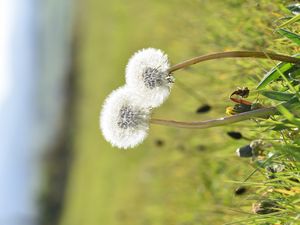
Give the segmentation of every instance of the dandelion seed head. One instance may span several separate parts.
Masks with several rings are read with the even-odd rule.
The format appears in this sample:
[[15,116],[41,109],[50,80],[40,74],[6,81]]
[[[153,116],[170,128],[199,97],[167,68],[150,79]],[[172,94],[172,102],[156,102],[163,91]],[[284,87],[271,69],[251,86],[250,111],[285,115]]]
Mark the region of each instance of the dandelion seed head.
[[134,147],[139,144],[144,140],[148,133],[150,113],[150,109],[143,107],[143,104],[141,104],[141,99],[136,96],[126,85],[114,91],[108,96],[103,105],[102,110],[100,116],[100,127],[105,138],[109,142],[116,147],[125,149]]
[[150,89],[155,89],[153,88],[164,86],[162,85],[168,84],[168,80],[166,79],[167,75],[167,72],[165,71],[160,71],[159,69],[155,68],[147,67],[142,74],[143,80],[146,87]]
[[126,83],[130,88],[134,89],[136,93],[144,98],[144,103],[151,107],[156,107],[162,104],[166,99],[169,96],[172,85],[174,82],[174,77],[167,71],[170,67],[167,55],[159,49],[147,48],[148,49],[143,49],[134,54],[130,59],[126,68]]

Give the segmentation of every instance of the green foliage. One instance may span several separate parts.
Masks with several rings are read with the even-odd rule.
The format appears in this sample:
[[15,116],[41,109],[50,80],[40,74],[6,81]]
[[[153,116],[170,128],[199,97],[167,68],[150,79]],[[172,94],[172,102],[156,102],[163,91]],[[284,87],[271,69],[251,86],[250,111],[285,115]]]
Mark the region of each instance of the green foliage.
[[[267,101],[277,105],[278,114],[268,119],[259,122],[258,127],[263,127],[267,132],[273,131],[272,136],[273,139],[266,139],[264,148],[259,157],[254,159],[256,167],[255,171],[262,173],[256,177],[252,176],[250,180],[241,184],[243,185],[248,184],[257,190],[253,197],[256,201],[252,209],[255,215],[248,216],[248,217],[228,224],[285,224],[298,224],[300,209],[300,116],[300,104],[298,96],[299,94],[299,82],[293,82],[299,74],[298,68],[287,73],[288,66],[284,67],[285,64],[281,64],[271,70],[271,74],[267,82],[265,77],[260,84],[264,87],[272,81],[276,81],[280,75],[282,79],[280,84],[274,86],[279,90],[263,90],[259,92],[264,96],[267,97]],[[269,85],[269,89],[275,88]],[[284,102],[278,105],[278,101]],[[265,136],[270,137],[270,133]],[[284,85],[284,88],[280,87]]]
[[298,15],[297,15],[293,17],[289,20],[280,25],[279,28],[285,27],[291,25],[296,22],[300,20],[300,14]]
[[297,34],[289,31],[285,29],[278,29],[277,32],[282,35],[289,39],[295,43],[300,46],[300,36]]
[[277,91],[261,91],[260,93],[265,96],[273,100],[282,101],[287,101],[291,99],[293,96],[294,98],[294,94],[290,93],[283,92]]
[[[295,73],[298,77],[300,73],[299,65],[290,63],[288,63],[282,62],[278,64],[268,72],[266,74],[262,80],[259,83],[257,87],[258,91],[260,89],[266,88],[265,87],[272,82],[277,80],[281,75],[282,74],[286,74],[290,76],[295,75]],[[300,58],[298,55],[295,57]]]

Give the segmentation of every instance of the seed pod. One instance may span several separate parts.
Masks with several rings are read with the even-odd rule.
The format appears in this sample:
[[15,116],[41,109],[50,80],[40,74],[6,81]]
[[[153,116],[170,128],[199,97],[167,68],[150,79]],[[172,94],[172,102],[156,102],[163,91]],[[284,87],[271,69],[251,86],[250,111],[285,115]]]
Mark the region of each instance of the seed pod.
[[241,104],[235,104],[234,107],[234,111],[237,113],[241,113],[246,112],[251,110],[251,105]]
[[253,213],[258,214],[267,214],[277,212],[279,211],[279,207],[277,203],[275,201],[269,200],[265,200],[258,202],[254,204],[253,205],[252,207]]
[[254,156],[253,151],[253,150],[250,145],[247,145],[243,146],[239,148],[236,150],[236,154],[240,157],[245,158],[253,157]]
[[242,186],[241,186],[236,189],[235,190],[235,195],[242,195],[246,193],[247,191],[246,187]]
[[165,145],[163,144],[165,144],[163,140],[159,139],[157,139],[155,140],[155,144],[157,147],[161,147]]
[[251,105],[244,104],[240,103],[242,104],[235,104],[234,107],[227,107],[226,110],[226,114],[231,115],[233,115],[249,111],[251,110]]
[[205,113],[210,111],[211,110],[211,106],[207,104],[203,104],[205,105],[201,105],[196,111],[197,114]]
[[234,131],[230,131],[226,133],[228,134],[227,135],[234,139],[242,139],[243,137],[241,133],[239,132]]

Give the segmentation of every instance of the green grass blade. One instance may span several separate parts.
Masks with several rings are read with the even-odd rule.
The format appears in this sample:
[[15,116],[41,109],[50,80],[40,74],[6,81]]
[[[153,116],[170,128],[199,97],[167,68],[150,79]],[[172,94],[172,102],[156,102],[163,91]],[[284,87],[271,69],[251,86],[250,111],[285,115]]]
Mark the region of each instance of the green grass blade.
[[288,101],[292,99],[295,95],[291,93],[287,93],[275,91],[261,91],[260,93],[266,97],[267,97],[274,100],[281,101]]
[[299,20],[300,20],[300,14],[293,17],[293,18],[284,23],[279,26],[279,28],[280,28],[290,25]]
[[283,73],[292,68],[293,64],[289,63],[285,63],[281,62],[282,63],[277,64],[277,68],[275,67],[270,70],[261,81],[258,85],[256,89],[261,89],[263,88],[270,83],[275,80],[279,78],[281,74],[280,73],[278,70],[279,70]]
[[296,118],[289,110],[282,105],[278,105],[277,108],[280,113],[287,119],[294,124],[298,126],[300,126],[300,119]]
[[[282,75],[280,74],[285,74],[290,73],[296,77],[297,77],[297,73],[299,72],[299,65],[297,64],[288,63],[284,62],[280,62],[282,63],[279,63],[268,72],[260,82],[256,88],[258,90],[263,88],[267,86],[268,84],[277,79]],[[296,54],[292,56],[295,57],[300,58],[300,54]],[[295,74],[296,72],[296,76]]]
[[285,29],[278,29],[277,32],[285,37],[289,39],[293,42],[299,45],[300,47],[300,36],[297,34],[289,31]]
[[280,105],[278,105],[277,108],[280,113],[286,118],[290,121],[293,121],[294,119],[294,115],[287,110],[284,106]]

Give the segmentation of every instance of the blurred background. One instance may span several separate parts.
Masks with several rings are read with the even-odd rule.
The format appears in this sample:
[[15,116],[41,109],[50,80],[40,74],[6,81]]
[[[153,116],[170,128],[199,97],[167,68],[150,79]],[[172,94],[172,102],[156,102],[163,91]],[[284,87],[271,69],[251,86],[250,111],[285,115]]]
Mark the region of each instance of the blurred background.
[[[67,0],[42,1],[28,0],[14,0],[10,1],[0,0],[0,7],[0,129],[0,140],[1,144],[0,159],[0,221],[0,225],[21,224],[38,224],[40,212],[40,201],[44,181],[48,180],[48,173],[46,173],[46,164],[52,159],[48,157],[51,152],[59,149],[63,151],[63,144],[67,135],[65,130],[68,125],[68,109],[70,104],[71,66],[72,57],[71,46],[73,37],[72,30],[73,10],[74,2]],[[65,174],[65,163],[56,160],[57,179]],[[55,215],[60,208],[60,204],[51,209]],[[63,193],[63,186],[60,185],[61,190],[55,190]],[[56,184],[62,181],[56,180]],[[64,196],[59,192],[60,197]]]
[[[147,140],[137,148],[124,151],[113,148],[105,142],[99,128],[99,113],[105,97],[112,91],[124,83],[124,71],[129,57],[139,49],[149,47],[160,48],[168,54],[172,64],[201,54],[227,50],[268,50],[290,54],[289,50],[279,45],[273,32],[274,22],[285,13],[284,6],[293,1],[265,0],[248,1],[236,0],[172,0],[162,1],[130,0],[126,1],[78,0],[0,0],[0,179],[0,225],[32,225],[36,224],[59,225],[170,224],[219,224],[244,215],[251,205],[248,200],[233,195],[237,185],[230,181],[244,179],[252,169],[248,162],[235,157],[235,149],[244,144],[245,140],[232,140],[225,134],[229,130],[246,131],[249,136],[256,136],[252,130],[253,124],[240,124],[230,127],[205,130],[189,130],[152,126]],[[186,120],[202,120],[225,115],[225,107],[231,105],[228,97],[238,86],[253,86],[270,66],[269,62],[261,60],[221,60],[201,64],[177,73],[175,86],[169,99],[163,106],[155,110],[153,117]]]

